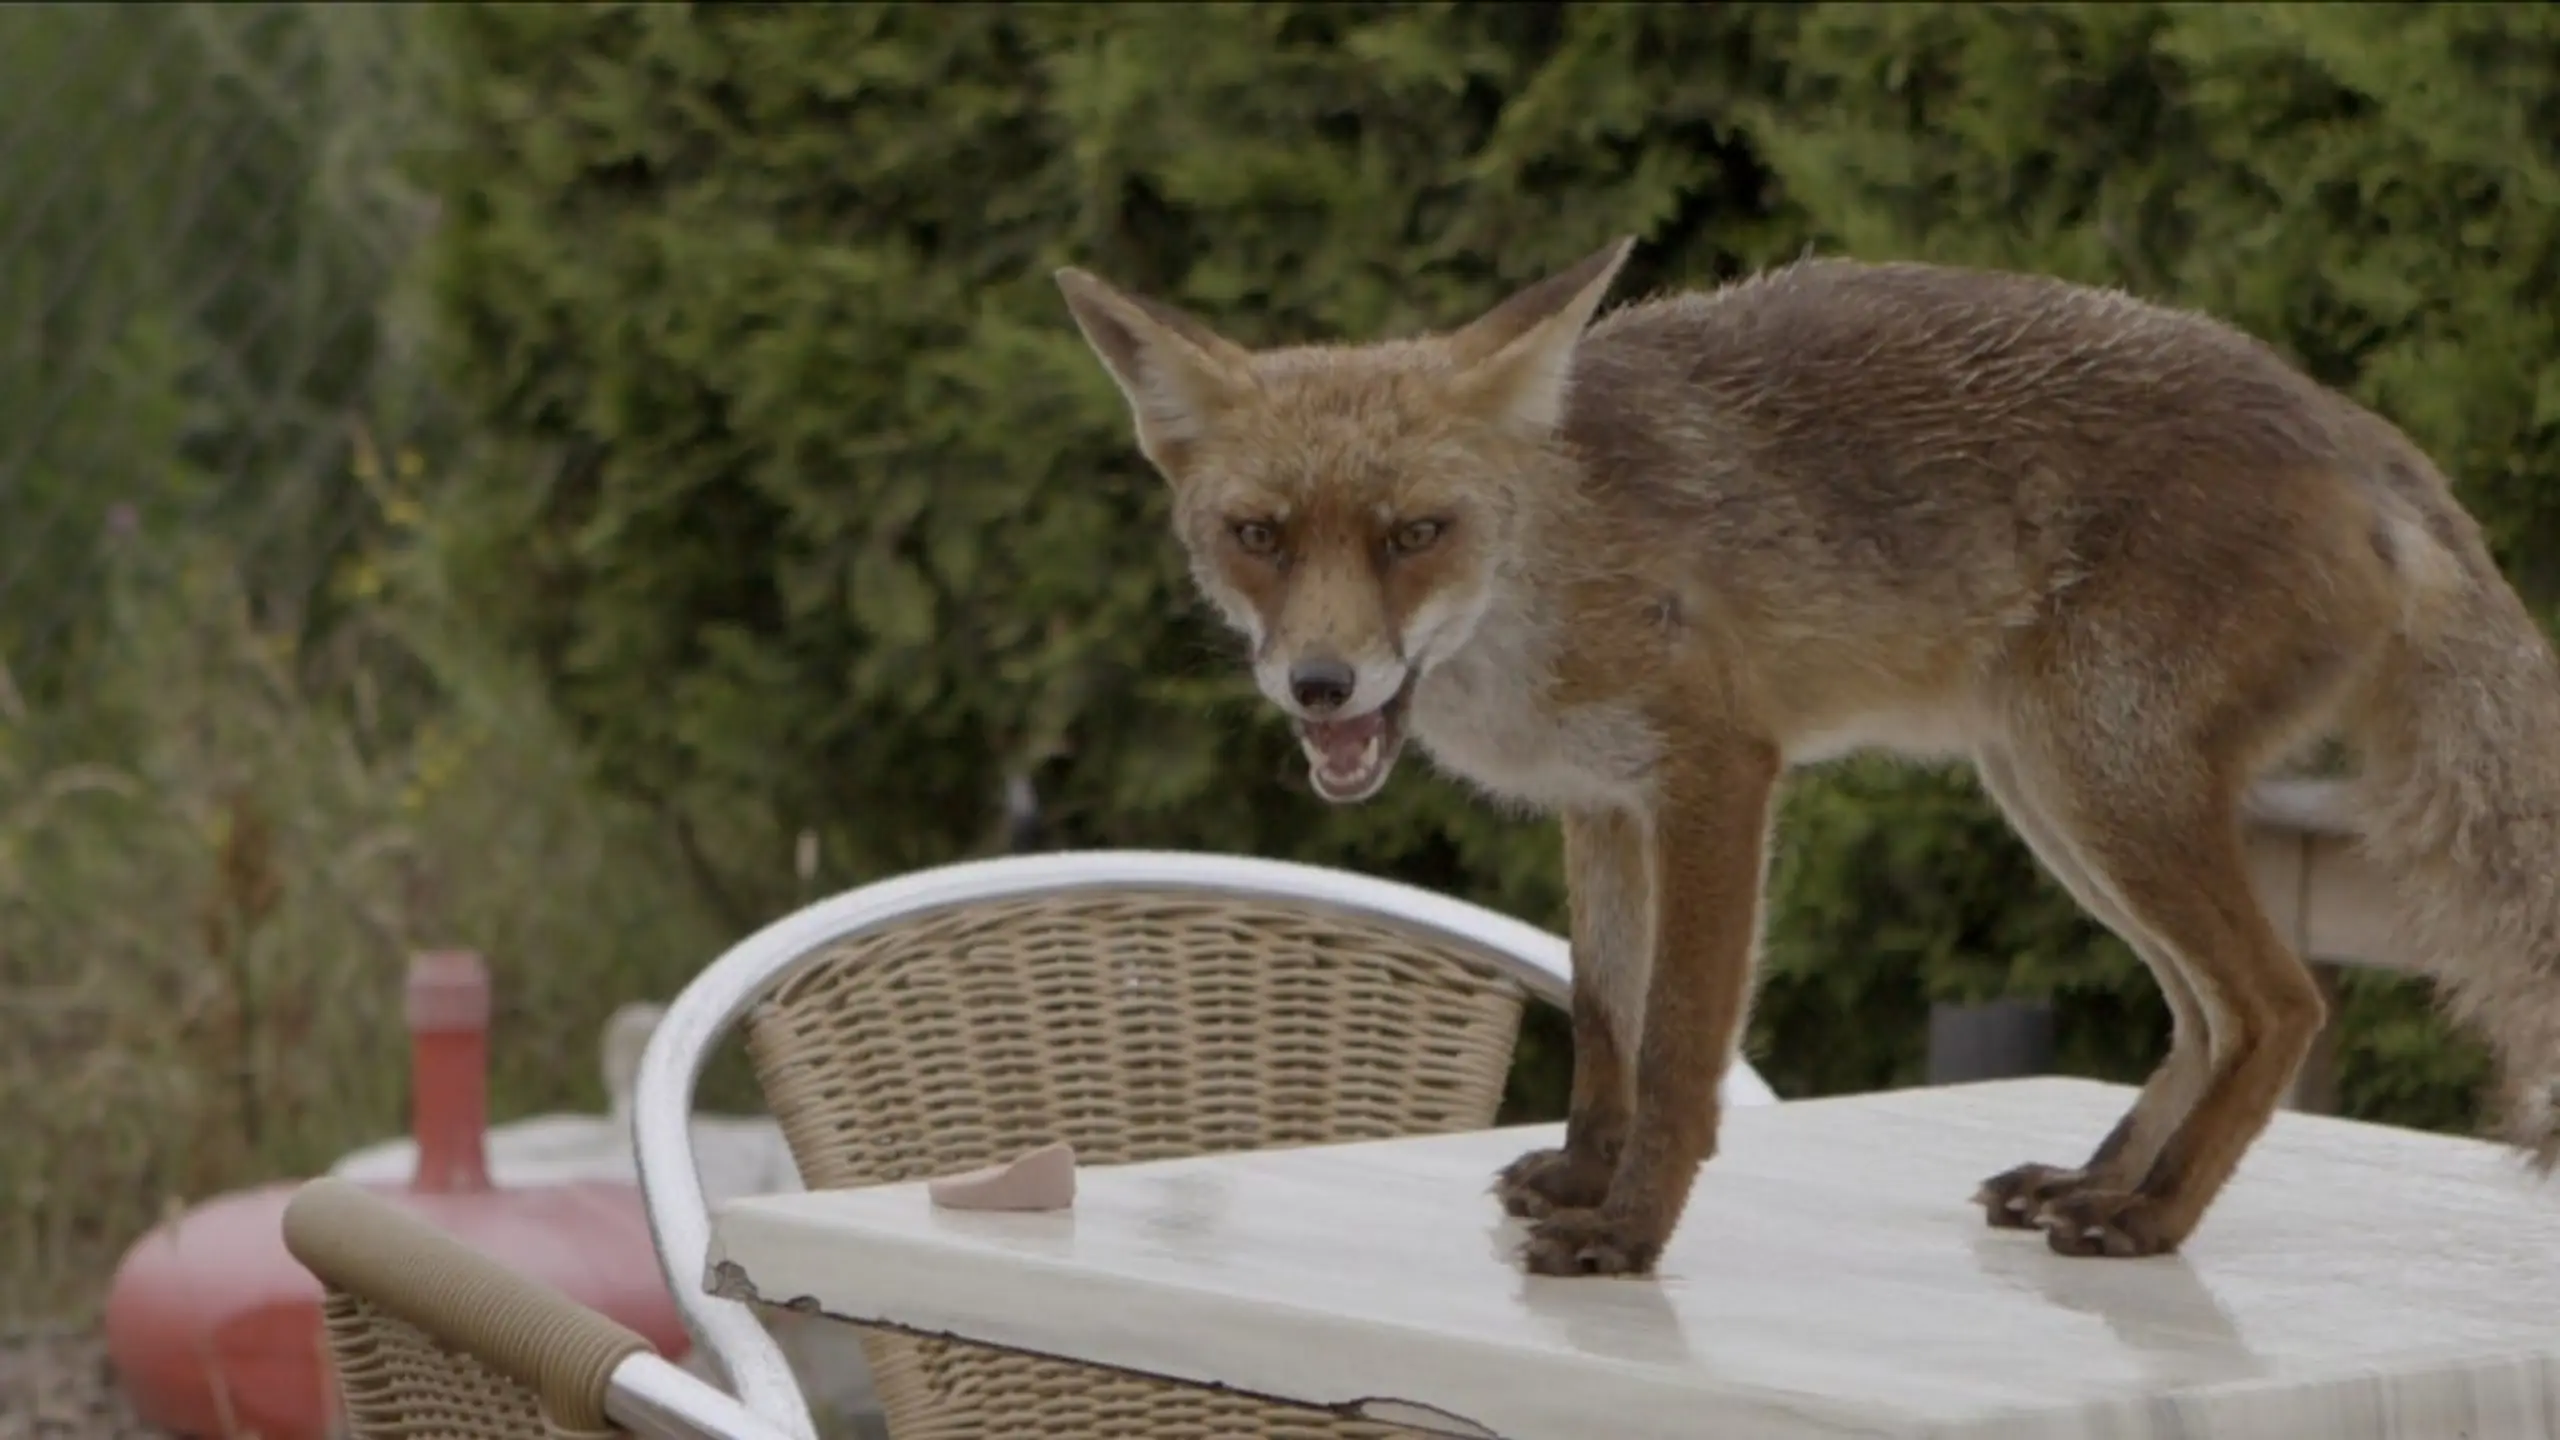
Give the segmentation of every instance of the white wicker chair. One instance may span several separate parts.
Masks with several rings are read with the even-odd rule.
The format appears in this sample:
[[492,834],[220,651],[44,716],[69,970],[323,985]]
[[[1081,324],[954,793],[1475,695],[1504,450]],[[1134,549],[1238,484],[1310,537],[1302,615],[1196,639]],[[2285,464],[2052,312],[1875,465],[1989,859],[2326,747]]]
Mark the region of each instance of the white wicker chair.
[[[782,1352],[749,1307],[705,1292],[709,1223],[686,1123],[706,1057],[743,1020],[759,1080],[811,1187],[894,1182],[987,1163],[1059,1137],[1093,1163],[1485,1127],[1493,1122],[1524,1001],[1564,1004],[1571,988],[1565,940],[1476,905],[1389,881],[1300,864],[1215,854],[1103,851],[1013,857],[940,867],[856,889],[789,915],[730,949],[677,995],[643,1058],[634,1105],[637,1162],[661,1261],[689,1329],[750,1409],[802,1437],[815,1436],[808,1405]],[[954,1342],[864,1331],[864,1349],[898,1440],[967,1435],[1395,1435],[1394,1428]],[[1723,1091],[1731,1105],[1771,1104],[1776,1097],[1738,1056]]]

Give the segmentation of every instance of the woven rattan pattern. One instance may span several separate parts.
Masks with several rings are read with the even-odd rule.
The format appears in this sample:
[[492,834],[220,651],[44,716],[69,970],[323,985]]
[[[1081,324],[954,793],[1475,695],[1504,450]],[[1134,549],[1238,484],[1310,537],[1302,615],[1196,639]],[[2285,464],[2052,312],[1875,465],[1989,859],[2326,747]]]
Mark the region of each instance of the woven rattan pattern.
[[[1111,890],[994,901],[926,914],[833,946],[757,1006],[747,1022],[749,1054],[806,1182],[815,1189],[892,1183],[991,1163],[1059,1138],[1072,1142],[1082,1163],[1112,1163],[1480,1128],[1495,1118],[1525,992],[1481,956],[1416,929],[1307,903],[1182,891]],[[869,1331],[863,1339],[896,1440],[1162,1440],[1262,1436],[1333,1440],[1414,1433],[1204,1389],[964,1344]]]
[[532,1390],[359,1297],[332,1289],[324,1297],[323,1320],[352,1440],[569,1440],[596,1440],[624,1432],[567,1429],[551,1422]]

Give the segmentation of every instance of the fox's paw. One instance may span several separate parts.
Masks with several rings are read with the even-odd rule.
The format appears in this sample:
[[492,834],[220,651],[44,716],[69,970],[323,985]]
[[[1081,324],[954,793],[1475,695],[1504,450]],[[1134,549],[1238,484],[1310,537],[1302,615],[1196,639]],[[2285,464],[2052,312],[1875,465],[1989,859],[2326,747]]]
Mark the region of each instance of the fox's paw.
[[1558,1209],[1533,1225],[1521,1259],[1528,1273],[1548,1276],[1649,1275],[1659,1257],[1661,1239],[1638,1232],[1634,1226],[1599,1209]]
[[2087,1257],[2131,1258],[2168,1254],[2176,1249],[2181,1237],[2170,1228],[2157,1201],[2138,1192],[2085,1188],[2045,1200],[2036,1216],[2036,1223],[2045,1230],[2049,1246],[2059,1254]]
[[1984,1207],[1986,1222],[1994,1228],[2030,1229],[2038,1224],[2037,1214],[2051,1201],[2085,1188],[2090,1182],[2085,1170],[2030,1163],[2018,1166],[1982,1181],[1973,1198]]
[[1614,1167],[1600,1156],[1568,1149],[1547,1149],[1526,1153],[1498,1173],[1492,1188],[1509,1215],[1536,1220],[1559,1210],[1590,1209],[1604,1201]]

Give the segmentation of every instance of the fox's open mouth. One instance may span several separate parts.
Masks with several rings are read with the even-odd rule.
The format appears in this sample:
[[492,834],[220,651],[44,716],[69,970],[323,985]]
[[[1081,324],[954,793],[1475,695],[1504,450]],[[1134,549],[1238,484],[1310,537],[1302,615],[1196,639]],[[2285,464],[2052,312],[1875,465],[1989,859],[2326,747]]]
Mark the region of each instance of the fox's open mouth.
[[1355,718],[1297,721],[1299,739],[1309,761],[1311,785],[1320,796],[1334,803],[1352,803],[1368,799],[1380,789],[1396,763],[1404,738],[1404,714],[1414,681],[1412,675],[1384,704]]

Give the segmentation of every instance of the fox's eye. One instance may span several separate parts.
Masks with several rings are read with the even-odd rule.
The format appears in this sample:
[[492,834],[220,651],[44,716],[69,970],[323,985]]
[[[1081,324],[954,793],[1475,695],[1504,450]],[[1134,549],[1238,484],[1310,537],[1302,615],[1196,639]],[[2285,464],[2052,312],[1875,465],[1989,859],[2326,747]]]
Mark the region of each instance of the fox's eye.
[[1264,521],[1242,521],[1232,527],[1237,544],[1249,554],[1268,555],[1277,548],[1278,536],[1275,527]]
[[1389,539],[1393,548],[1398,554],[1411,555],[1427,549],[1437,542],[1446,527],[1443,521],[1425,519],[1408,522],[1396,528]]

